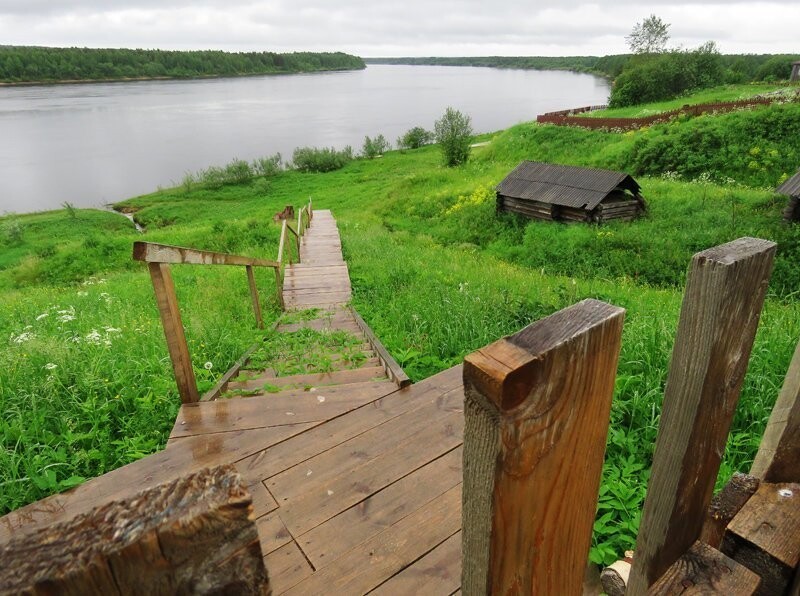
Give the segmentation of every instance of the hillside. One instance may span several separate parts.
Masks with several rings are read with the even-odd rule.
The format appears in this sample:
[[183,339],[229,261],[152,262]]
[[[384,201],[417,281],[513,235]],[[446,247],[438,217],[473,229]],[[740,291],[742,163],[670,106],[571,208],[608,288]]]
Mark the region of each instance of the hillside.
[[[600,511],[604,520],[596,531],[593,559],[607,560],[632,545],[645,484],[626,481],[648,469],[688,257],[698,250],[745,235],[777,240],[780,252],[721,476],[748,467],[800,333],[800,226],[787,226],[779,217],[784,201],[768,190],[800,161],[796,124],[800,119],[800,105],[789,104],[718,116],[705,116],[624,134],[523,124],[480,138],[489,144],[475,149],[466,166],[444,169],[436,146],[353,161],[340,170],[323,174],[288,171],[215,190],[177,187],[126,201],[118,207],[132,211],[147,231],[142,237],[119,214],[71,210],[0,218],[3,247],[0,276],[5,316],[0,317],[0,335],[9,339],[0,357],[0,405],[3,409],[4,448],[0,454],[0,510],[6,511],[162,448],[179,402],[168,364],[164,341],[146,270],[130,259],[131,242],[138,239],[274,258],[279,230],[270,217],[287,204],[301,205],[311,196],[316,207],[331,209],[338,220],[353,284],[354,304],[405,370],[417,381],[460,361],[464,355],[549,313],[589,296],[628,308],[613,411]],[[495,212],[492,187],[523,158],[625,169],[650,168],[639,180],[650,209],[641,221],[597,227],[531,222]],[[247,285],[241,271],[187,266],[173,268],[190,349],[201,385],[208,386],[262,333],[253,328]],[[742,160],[717,160],[721,143]],[[268,272],[257,273],[268,297],[273,283]],[[279,314],[273,301],[264,314],[273,321]],[[643,160],[654,155],[675,161]]]

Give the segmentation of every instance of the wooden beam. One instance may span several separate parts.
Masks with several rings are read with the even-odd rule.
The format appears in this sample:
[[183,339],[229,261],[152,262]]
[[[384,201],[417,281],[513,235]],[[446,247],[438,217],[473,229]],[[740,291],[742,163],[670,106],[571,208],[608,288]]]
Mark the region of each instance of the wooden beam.
[[796,568],[800,562],[800,483],[762,483],[757,491],[731,522],[725,534],[721,548],[722,552],[759,575],[762,581],[759,593],[765,596],[775,594],[785,594],[791,586]]
[[168,264],[151,262],[148,265],[155,293],[157,303],[178,389],[182,403],[191,403],[199,401],[199,394],[183,327],[174,285]]
[[588,299],[529,326],[517,334],[494,343],[464,358],[465,416],[463,506],[463,556],[462,589],[464,594],[580,594],[590,545],[621,338],[624,309]]
[[[282,266],[283,260],[284,249],[286,237],[287,221],[283,220],[282,226],[279,243],[278,254],[277,259],[278,267]],[[291,264],[291,254],[289,258]]]
[[728,525],[757,490],[759,486],[759,481],[756,477],[736,472],[722,490],[713,497],[709,506],[707,515],[700,538],[700,541],[714,548],[719,548],[722,542],[725,531]]
[[147,242],[136,241],[133,247],[133,259],[150,263],[190,264],[213,265],[231,265],[248,266],[277,267],[278,263],[267,260],[194,249]]
[[648,592],[648,596],[672,596],[678,594],[688,596],[750,596],[756,593],[760,582],[759,576],[740,564],[702,542],[695,542],[686,553],[677,560]]
[[405,387],[411,384],[411,380],[396,361],[386,349],[371,329],[356,310],[352,307],[349,307],[354,319],[380,360],[387,375],[401,388]]
[[744,238],[695,254],[690,265],[678,329],[667,380],[651,475],[642,516],[628,591],[633,596],[643,594],[699,539],[713,490],[752,347],[772,268],[776,245],[772,242],[750,238]]
[[761,478],[766,482],[800,482],[800,343],[798,343],[779,396],[771,414],[750,474]]
[[0,594],[58,594],[75,595],[227,593],[234,594],[270,594],[269,582],[263,562],[256,525],[252,520],[252,500],[232,465],[199,472],[145,491],[125,500],[108,503],[63,523],[43,528],[32,534],[12,540],[0,552]]
[[246,269],[253,308],[257,325],[260,329],[264,328],[261,309],[257,287],[252,266],[246,266]]

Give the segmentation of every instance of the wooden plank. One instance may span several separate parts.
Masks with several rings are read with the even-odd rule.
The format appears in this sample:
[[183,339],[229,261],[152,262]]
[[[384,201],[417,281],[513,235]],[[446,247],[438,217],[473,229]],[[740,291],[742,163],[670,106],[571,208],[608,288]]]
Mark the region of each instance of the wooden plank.
[[86,482],[71,490],[51,496],[18,509],[0,518],[0,544],[7,542],[11,536],[31,533],[42,527],[62,522],[108,501],[122,499],[141,491],[201,469],[240,461],[317,425],[308,423],[253,430],[219,433],[211,436],[189,437],[175,442],[167,449],[129,464]]
[[214,252],[141,241],[135,241],[133,247],[133,259],[150,263],[190,264],[211,265],[232,265],[270,267],[274,268],[279,266],[277,262],[268,260]]
[[461,365],[447,370],[421,382],[378,399],[345,416],[337,418],[315,428],[309,430],[296,440],[291,439],[271,447],[246,459],[239,464],[243,474],[249,477],[269,478],[285,470],[292,468],[357,436],[377,427],[385,428],[384,424],[414,410],[429,407],[440,403],[440,397],[443,393],[461,389]]
[[283,279],[280,267],[274,269],[275,280],[276,286],[276,291],[278,302],[282,310],[285,310],[286,307],[283,296]]
[[295,542],[292,541],[263,557],[268,571],[273,594],[277,595],[285,593],[287,590],[312,574],[313,570]]
[[262,315],[257,286],[256,284],[252,266],[246,266],[246,270],[253,307],[257,326],[263,330],[264,326]]
[[324,373],[311,373],[264,379],[260,379],[229,383],[229,389],[257,390],[262,388],[265,382],[278,387],[295,386],[307,386],[318,387],[336,384],[346,384],[371,381],[378,381],[386,378],[383,366],[372,366],[370,367]]
[[685,554],[681,556],[647,592],[648,596],[672,596],[678,594],[688,596],[748,596],[756,593],[760,581],[757,575],[713,548],[700,542],[695,542]]
[[398,594],[451,594],[460,587],[461,564],[461,533],[457,532],[417,561],[411,564],[370,593],[373,596],[394,596]]
[[274,394],[256,397],[222,400],[185,405],[181,407],[170,437],[173,438],[230,431],[262,428],[330,419],[361,406],[391,392],[394,388],[389,383],[364,383],[355,390],[334,392],[322,389],[314,392],[293,393],[292,395]]
[[761,585],[757,594],[768,595],[786,593],[791,585],[795,570],[800,562],[800,483],[780,483],[774,484],[762,482],[758,489],[728,526],[721,548],[722,552],[761,577]]
[[779,396],[773,409],[751,470],[750,474],[761,478],[766,482],[800,482],[800,343],[798,343]]
[[322,594],[365,594],[425,555],[457,532],[461,522],[461,492],[459,487],[455,487],[379,534],[322,568],[286,593],[293,595]]
[[744,238],[695,254],[691,263],[665,393],[652,470],[642,517],[628,591],[634,595],[644,593],[700,536],[748,362],[774,259],[776,243],[756,239]]
[[293,540],[291,535],[282,522],[277,511],[271,514],[266,515],[258,519],[257,524],[258,533],[262,552],[265,556],[288,544]]
[[[285,248],[286,235],[287,221],[283,219],[281,232],[278,247],[277,264],[278,262],[279,266],[283,263],[283,256]],[[290,264],[291,262],[291,256],[290,258]]]
[[707,518],[703,526],[700,541],[714,548],[719,548],[723,538],[725,530],[730,522],[738,513],[758,488],[760,482],[756,477],[736,472],[731,479],[720,492],[713,497],[707,513]]
[[230,466],[202,471],[142,492],[127,500],[108,503],[64,523],[43,528],[37,532],[13,541],[0,551],[0,591],[4,594],[123,594],[214,593],[269,594],[269,582],[263,562],[255,524],[247,517],[252,509],[250,498],[235,471]]
[[411,380],[383,345],[367,324],[355,309],[351,308],[352,314],[356,322],[382,362],[388,376],[401,388],[411,384]]
[[625,310],[594,300],[585,300],[465,357],[464,386],[465,395],[463,565],[462,589],[465,594],[495,593],[580,594],[591,540]]
[[151,261],[148,265],[169,353],[175,377],[182,403],[191,403],[199,401],[199,395],[190,355],[188,349],[174,285],[168,265]]
[[[247,489],[252,498],[254,517],[258,519],[270,513],[278,508],[278,504],[263,484],[260,479],[247,477],[245,474],[241,474],[247,485]],[[240,463],[234,464],[238,472],[240,469]]]
[[319,568],[404,518],[440,495],[461,483],[462,467],[461,462],[462,450],[457,448],[434,460],[309,531],[298,537],[299,544],[315,568]]

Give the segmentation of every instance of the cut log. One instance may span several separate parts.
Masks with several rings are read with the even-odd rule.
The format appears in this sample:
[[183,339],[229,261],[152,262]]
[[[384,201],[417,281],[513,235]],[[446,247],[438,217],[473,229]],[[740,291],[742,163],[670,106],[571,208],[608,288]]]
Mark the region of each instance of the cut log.
[[737,472],[719,493],[714,496],[709,507],[700,540],[712,547],[719,548],[727,526],[757,490],[759,485],[759,480],[755,477]]
[[131,498],[106,504],[66,522],[48,527],[8,543],[0,553],[0,594],[63,594],[67,595],[152,594],[269,594],[269,582],[263,563],[256,526],[251,519],[252,500],[232,465],[199,472],[142,492]]

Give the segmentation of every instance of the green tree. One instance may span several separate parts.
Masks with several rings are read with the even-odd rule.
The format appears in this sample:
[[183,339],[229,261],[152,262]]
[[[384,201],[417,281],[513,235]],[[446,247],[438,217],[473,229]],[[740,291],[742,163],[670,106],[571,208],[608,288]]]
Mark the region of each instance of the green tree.
[[664,23],[658,16],[652,15],[635,25],[630,35],[625,38],[631,50],[635,54],[651,54],[664,52],[670,37],[668,31],[670,24]]
[[466,163],[469,156],[473,133],[470,117],[449,106],[442,117],[436,121],[434,126],[436,142],[440,145],[445,165],[451,167]]
[[410,129],[402,136],[397,141],[398,148],[403,149],[415,149],[431,143],[434,139],[434,133],[418,126]]

